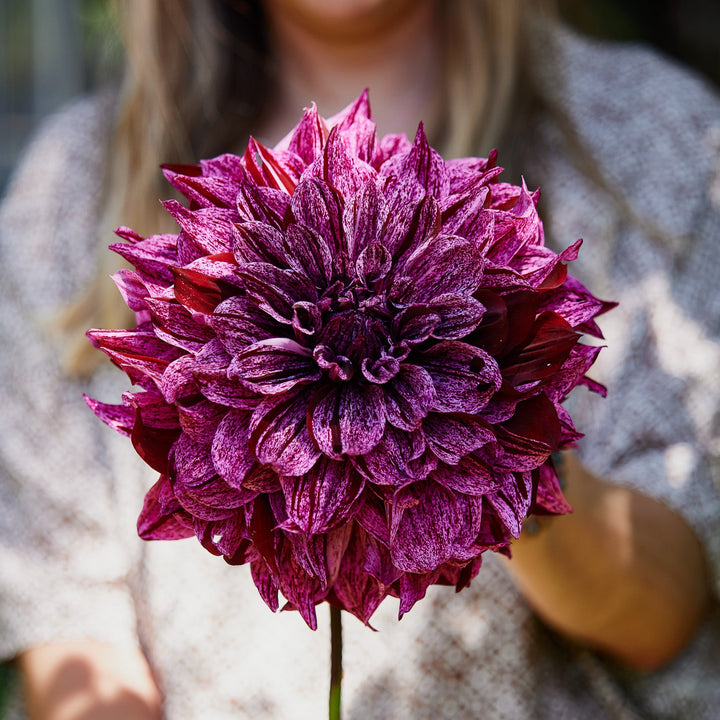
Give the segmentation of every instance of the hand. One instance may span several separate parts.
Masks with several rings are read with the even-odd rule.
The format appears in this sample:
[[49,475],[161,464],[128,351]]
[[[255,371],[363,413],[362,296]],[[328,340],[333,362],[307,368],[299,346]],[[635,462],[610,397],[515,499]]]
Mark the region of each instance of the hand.
[[567,454],[565,465],[567,485],[566,497],[575,510],[572,515],[549,518],[542,523],[536,535],[524,534],[512,545],[512,560],[505,562],[508,571],[530,605],[551,627],[575,640],[601,651],[637,669],[654,670],[669,662],[689,641],[708,608],[710,587],[702,548],[693,532],[680,516],[663,504],[629,489],[614,486],[591,475],[572,454]]
[[18,662],[23,680],[29,720],[162,720],[161,697],[144,656],[139,649],[87,641],[81,642],[53,643],[28,650],[19,656]]

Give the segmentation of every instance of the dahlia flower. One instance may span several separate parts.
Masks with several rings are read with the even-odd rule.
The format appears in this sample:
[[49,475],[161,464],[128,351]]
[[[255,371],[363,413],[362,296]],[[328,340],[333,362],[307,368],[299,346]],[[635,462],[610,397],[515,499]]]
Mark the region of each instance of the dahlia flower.
[[428,143],[421,124],[413,143],[398,134],[377,139],[366,92],[342,114],[325,121],[312,106],[289,136],[272,150],[251,139],[243,156],[227,154],[189,166],[165,166],[167,180],[188,199],[187,207],[173,200],[163,203],[180,227],[179,233],[142,237],[125,227],[116,232],[125,242],[110,246],[136,268],[118,272],[114,279],[139,324],[132,330],[91,330],[88,335],[140,389],[123,394],[121,406],[87,400],[100,419],[130,438],[138,454],[161,475],[146,497],[137,528],[144,539],[178,539],[195,535],[207,550],[233,564],[249,564],[256,587],[271,609],[279,609],[279,595],[315,629],[315,606],[325,600],[367,622],[386,595],[398,597],[400,617],[436,583],[465,588],[478,572],[485,550],[505,552],[530,513],[568,513],[550,455],[580,437],[561,402],[578,383],[603,390],[584,376],[600,348],[578,343],[581,334],[601,335],[593,319],[608,308],[567,273],[565,263],[576,258],[580,240],[558,255],[546,247],[536,207],[538,194],[499,180],[495,156],[445,161]]

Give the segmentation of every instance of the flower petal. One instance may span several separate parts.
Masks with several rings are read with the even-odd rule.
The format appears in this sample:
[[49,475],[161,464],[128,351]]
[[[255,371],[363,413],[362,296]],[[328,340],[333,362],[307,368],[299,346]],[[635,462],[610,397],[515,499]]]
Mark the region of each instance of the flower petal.
[[500,389],[502,378],[496,360],[483,350],[458,341],[444,341],[421,353],[421,364],[430,375],[436,390],[436,398],[432,409],[444,412],[458,412],[477,413],[483,409],[494,392]]
[[172,216],[191,240],[198,253],[197,257],[205,255],[212,255],[232,251],[234,232],[234,223],[239,219],[235,209],[207,208],[200,208],[196,210],[189,210],[175,200],[167,200],[162,203],[164,207]]
[[290,250],[288,262],[291,267],[300,272],[315,284],[316,288],[323,288],[331,284],[333,277],[333,257],[327,241],[316,231],[304,225],[297,223],[293,223],[287,228],[286,239]]
[[445,414],[431,413],[423,421],[423,430],[428,447],[441,461],[450,465],[457,465],[462,458],[483,446],[496,441],[495,434],[488,424],[476,416],[462,413]]
[[459,339],[471,333],[480,323],[485,313],[485,307],[473,297],[456,293],[448,293],[434,298],[428,305],[428,309],[439,317],[439,321],[432,330],[432,336],[439,339]]
[[532,481],[530,472],[523,473],[510,473],[505,475],[502,482],[502,490],[485,496],[499,519],[515,538],[519,537],[522,527],[522,523],[527,515],[532,499]]
[[316,401],[312,410],[311,426],[312,438],[323,453],[332,458],[339,458],[345,455],[361,455],[370,451],[382,438],[386,421],[384,393],[377,385],[358,386],[353,383],[343,383],[333,387]]
[[491,468],[484,462],[470,455],[466,455],[460,459],[456,465],[440,464],[431,476],[433,480],[450,490],[468,495],[483,495],[498,489],[499,483],[492,472]]
[[252,417],[249,447],[260,462],[271,466],[284,475],[303,475],[311,469],[321,453],[308,431],[308,407],[314,391],[303,387],[279,396],[269,396],[260,403]]
[[333,590],[343,609],[351,613],[368,626],[370,618],[387,594],[385,586],[373,575],[364,571],[365,541],[361,535],[362,531],[358,529],[345,554],[338,578],[333,586]]
[[408,260],[403,270],[403,275],[396,279],[390,291],[390,297],[397,303],[428,302],[442,295],[450,293],[470,296],[479,286],[483,275],[484,257],[479,248],[471,242],[457,236],[440,236],[425,243],[416,250]]
[[422,432],[418,430],[408,433],[388,426],[381,440],[370,452],[356,458],[355,465],[363,474],[375,484],[401,486],[411,482],[414,478],[407,472],[407,467],[410,462],[420,456],[425,451],[425,440]]
[[387,204],[375,181],[369,181],[360,187],[354,195],[346,201],[342,219],[349,259],[355,260],[366,247],[381,237],[382,219],[387,217]]
[[256,302],[244,297],[233,296],[225,300],[216,307],[212,315],[207,318],[207,322],[214,331],[228,353],[233,355],[258,341],[266,338],[278,336],[283,326],[265,312],[258,308]]
[[303,176],[304,179],[313,176],[321,178],[338,192],[345,201],[349,199],[366,183],[373,180],[377,173],[369,164],[350,152],[349,142],[338,128],[332,128],[322,153]]
[[462,519],[452,493],[433,481],[423,481],[405,490],[416,502],[408,508],[393,511],[390,551],[393,562],[399,569],[409,573],[426,573],[434,571],[440,565],[452,557],[457,528],[461,525]]
[[147,540],[170,540],[188,538],[194,534],[191,516],[184,511],[173,495],[167,476],[161,476],[145,496],[143,507],[137,522],[138,533],[141,538]]
[[319,381],[322,374],[310,351],[292,340],[285,338],[267,338],[247,347],[234,356],[228,368],[228,378],[239,380],[249,388],[263,394],[275,394],[284,393],[299,384]]
[[293,306],[296,301],[306,301],[315,302],[318,298],[317,290],[307,277],[295,270],[289,269],[281,269],[266,263],[247,263],[242,268],[240,272],[248,295],[256,302],[257,306],[279,322],[290,324],[293,316]]
[[345,250],[342,229],[342,221],[341,202],[337,193],[325,182],[316,178],[309,178],[301,181],[297,187],[292,197],[291,202],[292,211],[296,221],[319,234],[325,241],[333,253],[333,257],[337,263]]
[[177,236],[170,234],[158,234],[132,244],[122,243],[113,243],[108,247],[134,266],[142,278],[158,283],[172,283],[171,266],[176,265],[178,261],[177,252]]
[[403,362],[397,375],[384,386],[386,415],[389,423],[399,429],[408,431],[419,427],[420,423],[436,402],[436,393],[432,378],[426,370],[418,365]]
[[168,343],[190,352],[198,352],[213,336],[212,331],[203,324],[197,322],[191,313],[182,305],[176,302],[147,298],[146,303],[150,312],[156,336]]
[[243,482],[255,463],[255,458],[247,447],[250,436],[250,423],[251,413],[246,411],[230,410],[219,424],[212,440],[211,456],[213,467],[222,478],[232,487],[239,489],[243,486]]
[[364,487],[364,481],[349,463],[333,461],[323,458],[308,472],[298,476],[280,476],[280,481],[286,500],[287,520],[282,527],[295,531],[312,535],[324,533],[337,526],[348,521],[352,515],[354,507]]
[[234,237],[233,248],[233,255],[240,265],[250,262],[259,262],[268,263],[281,268],[288,268],[288,246],[285,234],[271,225],[258,221],[245,221],[235,224],[236,233]]
[[199,444],[210,444],[220,423],[227,413],[227,408],[216,404],[203,398],[195,402],[178,404],[176,410],[183,432]]
[[240,191],[237,198],[237,208],[241,220],[258,220],[271,225],[279,229],[283,229],[291,218],[290,197],[285,191],[267,187],[259,187],[251,183],[247,182],[241,184]]
[[294,130],[287,143],[288,150],[295,153],[309,166],[320,154],[329,133],[329,130],[323,118],[319,114],[316,106],[313,102],[311,107],[306,109],[300,122]]

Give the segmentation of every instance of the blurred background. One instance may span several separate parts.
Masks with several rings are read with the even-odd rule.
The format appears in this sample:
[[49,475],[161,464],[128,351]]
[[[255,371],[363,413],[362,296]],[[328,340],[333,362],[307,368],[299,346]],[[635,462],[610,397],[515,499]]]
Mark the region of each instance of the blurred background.
[[[112,26],[111,0],[0,0],[0,198],[21,150],[42,118],[76,95],[87,92],[117,77],[122,55],[119,43]],[[627,41],[642,41],[653,45],[698,70],[720,86],[720,0],[558,0],[561,13],[569,23],[589,35]]]
[[[23,148],[43,117],[77,95],[88,92],[118,78],[122,57],[119,41],[113,30],[111,0],[0,0],[0,199]],[[652,45],[696,70],[720,87],[720,0],[557,0],[562,14],[569,23],[588,35],[623,41],[641,41]],[[9,673],[8,667],[0,665],[0,717]]]

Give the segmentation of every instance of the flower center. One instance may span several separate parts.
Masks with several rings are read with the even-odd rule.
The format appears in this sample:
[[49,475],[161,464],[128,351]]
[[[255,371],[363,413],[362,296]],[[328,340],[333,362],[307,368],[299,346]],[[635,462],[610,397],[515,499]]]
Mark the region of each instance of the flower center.
[[321,369],[327,372],[329,378],[334,381],[364,380],[375,383],[384,383],[393,377],[399,369],[399,361],[389,327],[390,315],[383,295],[371,293],[358,282],[348,287],[338,283],[334,293],[325,295],[325,321],[317,335],[313,356]]

